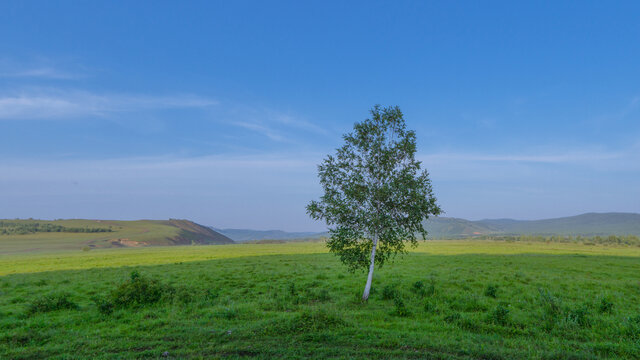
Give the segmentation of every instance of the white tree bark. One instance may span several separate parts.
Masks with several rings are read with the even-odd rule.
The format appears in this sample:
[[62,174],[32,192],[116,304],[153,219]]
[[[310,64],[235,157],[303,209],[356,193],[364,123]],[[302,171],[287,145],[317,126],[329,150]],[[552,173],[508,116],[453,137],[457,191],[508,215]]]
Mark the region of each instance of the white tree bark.
[[367,301],[369,296],[374,271],[375,257],[376,250],[378,239],[376,234],[373,238],[373,244],[371,254],[371,258],[369,271],[367,280],[363,294],[362,299],[362,301]]

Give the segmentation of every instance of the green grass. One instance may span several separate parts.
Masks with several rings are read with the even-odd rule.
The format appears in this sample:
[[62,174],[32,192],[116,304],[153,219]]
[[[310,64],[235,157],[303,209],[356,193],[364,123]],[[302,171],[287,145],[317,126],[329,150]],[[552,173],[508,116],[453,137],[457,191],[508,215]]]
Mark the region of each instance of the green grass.
[[243,358],[417,358],[456,359],[543,359],[640,358],[640,248],[592,246],[573,244],[514,243],[479,241],[435,241],[421,244],[417,250],[376,271],[373,294],[366,305],[359,301],[366,274],[351,274],[319,243],[112,249],[0,256],[0,358],[20,359],[43,358]]

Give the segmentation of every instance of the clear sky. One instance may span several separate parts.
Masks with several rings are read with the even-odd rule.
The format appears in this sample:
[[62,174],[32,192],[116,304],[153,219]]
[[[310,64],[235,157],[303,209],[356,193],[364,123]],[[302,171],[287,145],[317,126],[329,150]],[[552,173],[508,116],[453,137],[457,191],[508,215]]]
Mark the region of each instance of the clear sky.
[[306,217],[305,204],[321,195],[315,165],[342,143],[341,135],[365,118],[373,104],[401,106],[409,127],[417,131],[419,157],[430,173],[438,199],[447,216],[470,218],[502,218],[535,219],[607,211],[640,212],[640,2],[413,1],[269,1],[4,1],[0,3],[0,218],[68,218],[149,219],[185,218],[216,227],[298,230],[322,230],[325,226]]

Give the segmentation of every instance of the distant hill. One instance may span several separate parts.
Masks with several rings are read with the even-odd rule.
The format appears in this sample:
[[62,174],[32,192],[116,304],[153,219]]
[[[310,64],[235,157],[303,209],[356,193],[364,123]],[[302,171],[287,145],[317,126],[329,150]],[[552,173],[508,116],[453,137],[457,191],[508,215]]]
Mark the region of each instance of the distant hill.
[[[442,217],[432,218],[426,221],[426,228],[428,232],[428,238],[445,239],[462,238],[491,235],[580,235],[584,236],[631,235],[640,235],[640,214],[632,213],[589,213],[576,216],[539,220],[489,219],[475,221],[458,218]],[[328,236],[327,232],[287,232],[279,230],[221,229],[212,227],[212,229],[238,242],[269,240],[312,240]]]
[[640,214],[634,213],[587,213],[581,215],[549,219],[537,220],[489,219],[474,221],[446,217],[430,219],[426,222],[429,238],[453,238],[495,234],[504,235],[581,235],[585,236],[628,235],[640,235]]
[[207,245],[235,243],[232,239],[209,228],[187,220],[149,220],[127,221],[103,220],[36,220],[0,220],[0,255],[4,253],[72,249],[79,249],[126,247],[165,246],[198,244]]
[[168,221],[162,221],[162,223],[180,229],[177,236],[168,239],[177,245],[180,244],[202,244],[206,245],[217,244],[230,244],[235,242],[232,239],[208,227],[200,225],[188,220],[180,220],[172,219]]
[[427,220],[425,228],[428,232],[428,238],[461,237],[468,237],[482,235],[486,235],[500,232],[500,230],[494,226],[481,224],[468,220],[457,218],[438,217]]
[[243,242],[261,240],[287,240],[311,238],[317,238],[327,233],[307,232],[287,232],[279,230],[261,230],[239,229],[218,229],[214,227],[210,228],[228,237],[237,242]]

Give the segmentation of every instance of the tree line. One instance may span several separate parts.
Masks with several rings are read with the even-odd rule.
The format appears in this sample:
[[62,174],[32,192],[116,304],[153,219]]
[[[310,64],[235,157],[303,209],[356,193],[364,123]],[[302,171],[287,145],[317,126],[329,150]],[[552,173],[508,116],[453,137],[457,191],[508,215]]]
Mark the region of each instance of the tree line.
[[593,245],[597,244],[606,245],[623,245],[640,246],[640,237],[636,235],[609,235],[603,236],[597,235],[593,236],[573,235],[487,235],[483,236],[473,237],[475,239],[514,242],[518,241],[523,242],[545,242],[550,243],[554,242],[561,243],[581,243],[587,245]]
[[88,227],[69,227],[48,223],[15,223],[3,221],[0,221],[0,235],[21,235],[37,233],[49,233],[53,232],[76,233],[93,233],[112,232],[112,228],[96,227],[92,228]]

